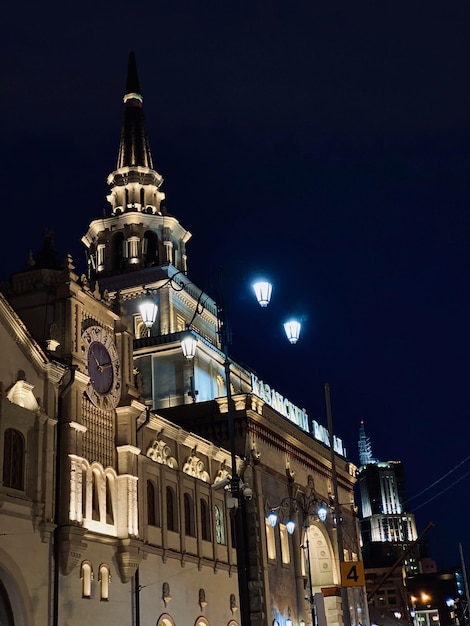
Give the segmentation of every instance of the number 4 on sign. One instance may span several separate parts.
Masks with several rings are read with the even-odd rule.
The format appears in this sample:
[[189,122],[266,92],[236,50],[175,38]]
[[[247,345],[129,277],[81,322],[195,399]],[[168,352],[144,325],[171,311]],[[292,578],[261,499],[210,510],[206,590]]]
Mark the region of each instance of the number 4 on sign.
[[341,568],[341,582],[342,586],[365,586],[365,580],[364,567],[363,562],[357,561],[352,561],[350,562],[343,562],[340,564]]

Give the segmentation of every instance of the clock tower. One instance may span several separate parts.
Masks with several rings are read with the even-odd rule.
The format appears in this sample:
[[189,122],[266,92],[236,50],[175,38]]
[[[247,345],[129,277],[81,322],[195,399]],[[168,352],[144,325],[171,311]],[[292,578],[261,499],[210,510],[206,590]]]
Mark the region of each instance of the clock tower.
[[121,319],[118,301],[111,299],[84,275],[77,275],[71,257],[63,265],[57,261],[52,234],[48,231],[43,248],[37,255],[37,259],[27,270],[13,275],[10,281],[8,298],[36,340],[47,352],[50,358],[62,364],[68,370],[58,389],[57,406],[57,443],[59,452],[56,470],[61,495],[57,510],[60,573],[67,576],[82,559],[90,542],[99,541],[101,537],[113,537],[107,559],[117,559],[122,580],[128,580],[139,563],[132,551],[132,538],[138,537],[137,480],[137,458],[139,451],[135,444],[135,422],[144,409],[134,384],[132,357],[132,335]]

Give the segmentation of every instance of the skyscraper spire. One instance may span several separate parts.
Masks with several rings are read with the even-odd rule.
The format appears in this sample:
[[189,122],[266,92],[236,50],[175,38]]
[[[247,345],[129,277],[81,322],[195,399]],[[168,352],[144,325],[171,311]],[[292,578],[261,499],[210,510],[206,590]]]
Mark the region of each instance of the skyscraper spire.
[[129,56],[126,86],[126,92],[123,99],[125,106],[121,131],[121,136],[120,145],[117,163],[117,168],[141,166],[153,169],[153,164],[142,105],[143,100],[140,90],[135,56],[132,51]]
[[359,457],[360,465],[362,466],[371,463],[376,462],[372,455],[372,449],[370,439],[365,432],[364,422],[362,419],[360,423],[359,439],[358,443]]

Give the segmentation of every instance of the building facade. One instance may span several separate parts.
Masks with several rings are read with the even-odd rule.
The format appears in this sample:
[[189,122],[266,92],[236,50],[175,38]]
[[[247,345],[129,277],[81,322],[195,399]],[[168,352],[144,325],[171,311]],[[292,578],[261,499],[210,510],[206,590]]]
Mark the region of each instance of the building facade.
[[[407,552],[417,538],[417,533],[414,515],[407,510],[405,483],[402,462],[395,460],[382,462],[373,457],[371,443],[365,432],[365,423],[361,422],[358,446],[361,465],[358,471],[358,483],[360,498],[360,526],[367,587],[368,593],[375,588],[376,592],[371,599],[371,616],[378,622],[394,617],[399,620],[409,620],[409,605],[406,585],[407,577],[418,574],[419,568],[419,552],[417,546]],[[375,587],[386,575],[386,579],[379,589]],[[389,570],[396,564],[395,570]]]
[[[363,587],[341,590],[340,562],[361,559],[354,501],[355,467],[346,457],[342,441],[246,368],[230,359],[223,340],[225,319],[219,304],[190,281],[186,246],[191,235],[166,208],[161,175],[154,169],[133,54],[130,58],[117,167],[108,177],[110,213],[91,222],[82,240],[87,250],[88,272],[78,275],[70,258],[58,264],[51,235],[30,268],[13,276],[4,287],[5,334],[11,338],[1,378],[3,388],[0,433],[3,444],[3,470],[1,522],[10,532],[1,537],[0,601],[3,620],[8,626],[97,622],[120,624],[263,626],[368,623]],[[197,349],[190,360],[181,351],[181,341],[189,336]],[[142,305],[150,305],[154,318],[147,320]],[[40,392],[42,400],[33,402],[32,388]],[[23,483],[18,478],[18,462],[23,469]],[[26,406],[14,399],[28,397]]]

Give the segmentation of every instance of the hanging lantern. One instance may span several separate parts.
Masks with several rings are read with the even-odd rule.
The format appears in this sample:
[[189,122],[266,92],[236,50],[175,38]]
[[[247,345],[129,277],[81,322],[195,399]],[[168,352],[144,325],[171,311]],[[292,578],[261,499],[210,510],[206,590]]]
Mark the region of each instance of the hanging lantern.
[[292,535],[294,533],[295,529],[295,522],[291,519],[289,519],[286,524],[286,528],[288,533]]
[[278,517],[276,512],[272,510],[268,515],[267,518],[270,525],[270,526],[274,528],[276,526]]
[[319,519],[324,523],[327,517],[328,511],[327,507],[323,504],[322,504],[318,507],[317,511]]
[[270,301],[272,292],[272,284],[267,281],[262,280],[254,283],[252,286],[254,290],[257,300],[261,307],[267,307]]
[[288,339],[291,344],[296,344],[299,338],[300,334],[301,325],[299,321],[292,319],[284,324],[284,328]]
[[181,340],[181,347],[184,355],[186,359],[191,360],[195,357],[197,345],[197,341],[193,334],[188,330],[183,336]]
[[157,316],[158,308],[155,300],[147,289],[147,294],[141,301],[139,305],[139,309],[142,319],[146,326],[150,329],[155,322]]

